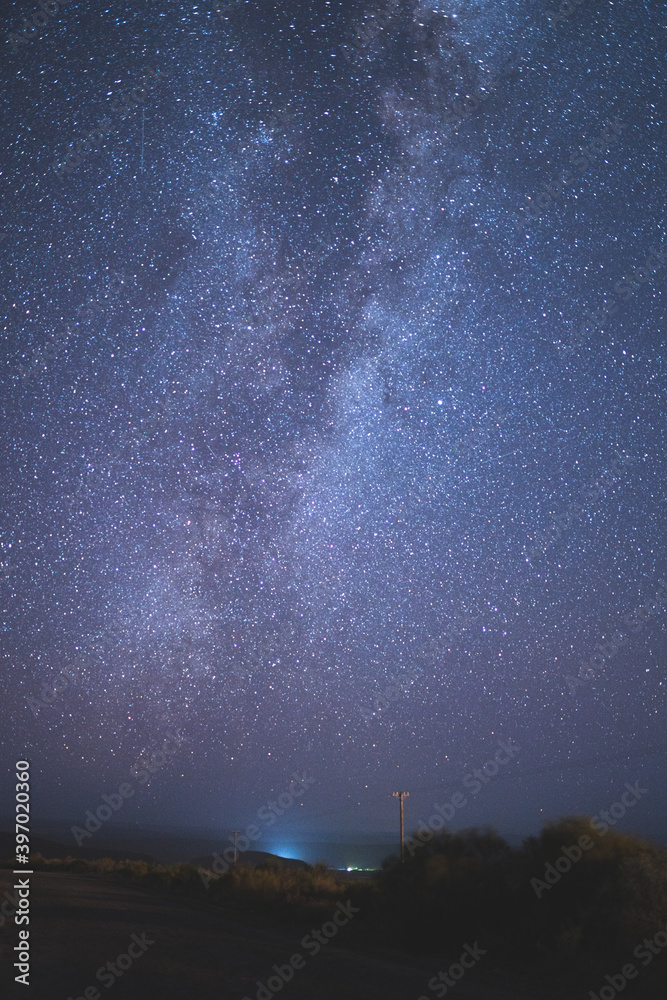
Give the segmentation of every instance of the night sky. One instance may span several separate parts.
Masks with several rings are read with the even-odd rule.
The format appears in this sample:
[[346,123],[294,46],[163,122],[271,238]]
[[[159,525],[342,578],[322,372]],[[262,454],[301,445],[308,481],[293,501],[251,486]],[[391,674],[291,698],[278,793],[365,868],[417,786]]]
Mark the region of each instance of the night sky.
[[0,539],[2,782],[11,792],[15,760],[31,761],[33,820],[77,824],[175,732],[182,742],[117,816],[117,822],[227,830],[251,823],[263,803],[288,789],[294,771],[315,781],[275,825],[276,848],[297,837],[396,829],[396,790],[410,790],[405,821],[411,830],[510,739],[520,750],[455,816],[454,828],[493,822],[504,834],[529,834],[547,819],[609,808],[630,781],[649,790],[619,826],[663,835],[667,830],[664,784],[666,702],[665,395],[666,10],[660,3],[583,0],[557,23],[552,0],[358,4],[319,2],[138,5],[72,0],[24,39],[31,4],[6,4],[3,15],[1,198],[3,505]]

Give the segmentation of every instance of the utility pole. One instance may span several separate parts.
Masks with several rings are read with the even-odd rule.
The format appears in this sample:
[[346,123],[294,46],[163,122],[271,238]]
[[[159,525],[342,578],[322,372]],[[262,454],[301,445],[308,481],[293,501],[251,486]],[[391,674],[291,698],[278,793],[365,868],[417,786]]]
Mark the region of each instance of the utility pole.
[[237,862],[237,836],[241,832],[237,830],[233,830],[232,832],[234,836],[234,866]]
[[404,797],[409,797],[410,792],[402,791],[393,792],[393,797],[399,798],[400,818],[400,837],[401,859],[401,864],[404,863],[404,817],[403,801]]

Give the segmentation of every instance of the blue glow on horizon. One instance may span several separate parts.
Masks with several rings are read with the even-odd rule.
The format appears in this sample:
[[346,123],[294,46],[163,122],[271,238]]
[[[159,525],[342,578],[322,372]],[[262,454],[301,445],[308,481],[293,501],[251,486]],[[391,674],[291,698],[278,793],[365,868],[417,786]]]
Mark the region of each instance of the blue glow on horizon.
[[296,849],[292,847],[280,845],[282,846],[270,846],[266,848],[267,852],[287,859],[298,860],[303,860],[299,853],[294,853]]

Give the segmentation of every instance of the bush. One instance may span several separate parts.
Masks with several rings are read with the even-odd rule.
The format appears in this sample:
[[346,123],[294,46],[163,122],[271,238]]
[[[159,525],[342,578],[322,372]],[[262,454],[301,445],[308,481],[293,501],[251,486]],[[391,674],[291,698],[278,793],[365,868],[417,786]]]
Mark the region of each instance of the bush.
[[[615,832],[599,833],[587,817],[571,817],[546,825],[538,838],[529,838],[520,849],[513,850],[491,829],[462,831],[456,835],[444,830],[418,847],[413,837],[403,866],[396,859],[385,863],[380,885],[389,932],[395,941],[421,951],[454,952],[465,941],[474,940],[509,957],[524,958],[583,961],[614,958],[620,953],[629,953],[643,936],[652,936],[667,920],[667,852],[635,836]],[[581,836],[589,837],[588,849],[577,849]]]
[[583,836],[593,843],[550,888],[530,892],[526,912],[533,942],[538,949],[557,952],[566,957],[581,958],[588,954],[609,957],[631,949],[641,937],[653,934],[667,919],[667,854],[640,838],[611,830],[604,834],[595,829],[587,817],[573,817],[546,825],[539,838],[532,838],[524,844],[523,858],[527,879],[536,878],[543,882],[546,865],[552,865]]
[[466,940],[483,939],[489,944],[500,937],[507,918],[507,905],[512,893],[512,875],[515,864],[510,848],[494,830],[488,828],[483,830],[470,829],[456,834],[443,830],[428,842],[416,848],[417,838],[412,839],[412,857],[407,856],[404,866],[397,861],[386,864],[381,880],[380,888],[389,918],[392,935],[401,944],[426,953],[444,953],[450,945],[455,951]]
[[[637,837],[616,832],[600,833],[588,818],[572,816],[546,825],[538,837],[531,837],[514,850],[491,828],[464,830],[456,834],[443,830],[427,841],[410,840],[404,866],[395,858],[386,860],[378,882],[342,882],[323,864],[296,870],[272,861],[257,867],[239,865],[204,884],[198,869],[186,864],[167,866],[136,861],[45,859],[38,853],[30,857],[35,868],[59,871],[91,871],[130,879],[153,891],[170,892],[262,920],[323,923],[341,901],[350,899],[361,911],[350,932],[354,937],[366,932],[367,942],[381,941],[441,957],[458,955],[463,944],[478,941],[481,947],[523,965],[532,957],[551,970],[586,962],[616,960],[620,954],[629,955],[642,938],[651,937],[667,923],[667,852]],[[572,851],[584,837],[590,838],[590,848]],[[570,851],[569,864],[554,865]]]

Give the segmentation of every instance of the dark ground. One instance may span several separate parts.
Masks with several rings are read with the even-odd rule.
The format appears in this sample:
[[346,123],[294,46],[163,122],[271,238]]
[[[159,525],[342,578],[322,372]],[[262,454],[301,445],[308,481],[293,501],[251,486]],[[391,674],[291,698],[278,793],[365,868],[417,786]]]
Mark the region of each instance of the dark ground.
[[[267,981],[274,963],[282,965],[296,952],[302,952],[307,963],[280,992],[288,1000],[368,1000],[376,997],[385,1000],[414,1000],[427,990],[427,981],[439,970],[437,960],[403,960],[398,956],[369,957],[329,944],[313,957],[299,943],[308,929],[262,930],[240,924],[212,911],[94,876],[38,872],[31,877],[31,931],[32,971],[30,988],[16,985],[8,994],[38,1000],[65,1000],[82,996],[87,986],[98,985],[102,996],[120,1000],[241,1000],[245,994],[255,1000],[258,980]],[[127,950],[133,932],[156,942],[108,989],[94,977],[98,968]],[[481,985],[473,970],[456,987],[459,1000],[517,1000],[519,993]],[[0,972],[3,994],[13,979],[11,951],[17,940],[17,927],[9,920],[0,932]],[[0,895],[13,884],[10,872],[1,872]]]
[[[296,951],[304,955],[306,963],[279,992],[287,1000],[417,1000],[419,996],[435,997],[426,984],[444,963],[387,951],[370,956],[330,943],[313,957],[299,944],[309,926],[259,930],[206,907],[192,905],[99,876],[38,872],[31,877],[31,985],[27,988],[13,983],[12,951],[19,934],[13,920],[7,920],[0,931],[0,995],[10,998],[21,997],[32,1000],[77,1000],[89,985],[99,987],[101,996],[121,1000],[241,1000],[246,995],[256,1000],[258,979],[265,983],[275,963],[283,966]],[[587,1000],[591,988],[604,986],[604,980],[574,991],[528,989],[518,979],[509,987],[506,975],[480,961],[479,967],[472,970],[446,994],[460,1000]],[[127,950],[132,934],[155,941],[109,988],[96,979],[96,970]],[[649,969],[640,982],[627,985],[623,1000],[664,1000],[667,990],[656,981],[654,991],[647,978]],[[11,872],[0,871],[0,898],[14,884]]]

